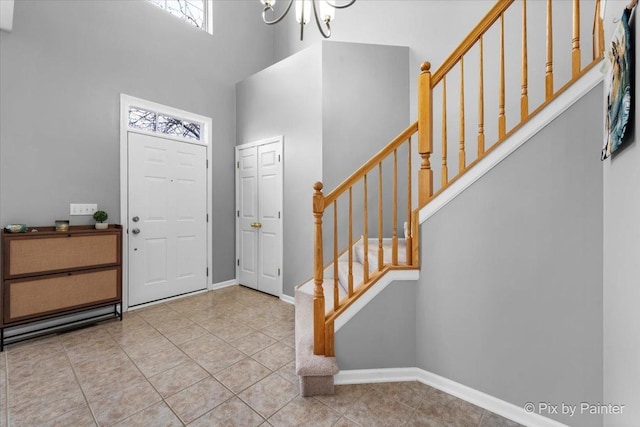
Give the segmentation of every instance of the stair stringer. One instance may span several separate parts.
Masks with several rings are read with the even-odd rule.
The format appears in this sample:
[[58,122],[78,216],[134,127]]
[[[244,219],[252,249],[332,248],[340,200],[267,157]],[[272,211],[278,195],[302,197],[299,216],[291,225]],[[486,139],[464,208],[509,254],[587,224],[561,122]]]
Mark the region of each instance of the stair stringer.
[[580,99],[588,93],[599,83],[604,79],[600,67],[593,67],[580,79],[568,87],[547,105],[543,105],[538,113],[534,115],[530,119],[511,134],[504,141],[461,176],[443,191],[439,193],[425,206],[419,212],[419,224],[423,223],[475,182],[505,159]]

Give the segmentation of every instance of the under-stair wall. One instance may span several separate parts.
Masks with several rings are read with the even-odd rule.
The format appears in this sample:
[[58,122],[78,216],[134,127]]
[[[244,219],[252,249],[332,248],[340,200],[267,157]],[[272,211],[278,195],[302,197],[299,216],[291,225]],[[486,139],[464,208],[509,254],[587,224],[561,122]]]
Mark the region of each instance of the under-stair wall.
[[[417,322],[417,367],[522,407],[526,402],[579,405],[583,402],[603,402],[603,339],[602,312],[603,308],[602,269],[603,249],[602,210],[603,186],[599,154],[602,129],[602,88],[601,83],[493,169],[421,225],[421,272],[416,290]],[[602,416],[541,414],[570,425],[602,426]]]
[[394,281],[382,291],[340,329],[335,333],[336,359],[341,370],[377,369],[407,367],[416,367],[416,314],[417,308],[415,304],[416,290],[416,281]]

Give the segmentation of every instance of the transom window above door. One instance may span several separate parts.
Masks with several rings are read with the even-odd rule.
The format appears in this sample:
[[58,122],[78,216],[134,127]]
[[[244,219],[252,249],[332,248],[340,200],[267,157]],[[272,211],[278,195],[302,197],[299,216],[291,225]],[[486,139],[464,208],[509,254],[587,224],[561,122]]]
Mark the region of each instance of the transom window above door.
[[173,15],[178,17],[186,21],[192,25],[205,31],[212,34],[211,15],[211,4],[210,0],[148,0],[152,3],[160,7]]
[[153,111],[136,107],[129,107],[128,122],[129,127],[146,131],[158,133],[200,141],[202,124],[197,122],[189,121]]

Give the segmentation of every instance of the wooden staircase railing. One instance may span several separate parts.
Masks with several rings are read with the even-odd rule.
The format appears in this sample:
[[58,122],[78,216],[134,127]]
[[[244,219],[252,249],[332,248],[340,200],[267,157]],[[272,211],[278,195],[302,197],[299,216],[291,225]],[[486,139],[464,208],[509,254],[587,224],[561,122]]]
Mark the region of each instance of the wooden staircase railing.
[[[603,23],[599,13],[601,0],[582,2],[595,4],[592,37],[593,60],[585,67],[581,66],[580,13],[580,0],[572,0],[571,39],[571,55],[561,64],[571,67],[571,78],[556,91],[555,86],[554,63],[553,0],[546,0],[545,63],[535,64],[540,70],[544,69],[544,100],[532,110],[529,93],[529,66],[527,0],[520,0],[521,8],[521,77],[519,111],[512,125],[508,128],[505,77],[505,12],[517,1],[513,0],[499,0],[481,21],[432,75],[430,62],[422,65],[418,83],[418,119],[390,143],[325,197],[321,182],[314,184],[313,206],[314,224],[314,354],[319,355],[334,356],[334,321],[389,270],[418,268],[418,211],[457,180],[557,97],[601,61],[604,51]],[[497,120],[497,136],[492,144],[486,146],[485,97],[485,35],[496,26],[499,32],[499,60],[496,87],[498,91]],[[475,158],[467,164],[470,156],[466,139],[467,131],[465,93],[465,58],[473,49],[477,49],[478,67],[477,94],[477,137]],[[457,66],[459,76],[459,104],[454,113],[458,116],[457,172],[453,177],[449,177],[447,78]],[[362,227],[364,251],[364,275],[362,283],[353,284],[353,193],[357,187],[362,194]],[[407,185],[402,188],[406,201],[406,220],[408,225],[405,263],[398,264],[398,164],[399,150],[406,150],[406,169]],[[333,309],[326,313],[324,291],[324,250],[323,217],[327,209],[333,209],[332,235],[334,279],[333,286]],[[348,218],[346,227],[349,274],[347,295],[340,301],[338,289],[339,234],[345,226],[340,224],[338,201],[344,199],[348,207]],[[391,234],[392,248],[391,263],[384,263],[383,246],[383,164],[391,164],[392,172]],[[442,161],[440,167],[441,177],[438,189],[435,193],[431,157],[434,152],[434,110],[433,95],[437,88],[441,94],[441,127],[437,128],[442,144],[439,150]],[[368,245],[369,241],[369,223],[372,217],[377,224],[378,251],[377,268],[369,275]],[[417,206],[413,206],[412,138],[417,133],[417,149],[420,159],[417,181]],[[371,175],[377,175],[377,207],[371,215],[369,207],[369,183]]]
[[[416,121],[330,193],[326,196],[322,194],[323,185],[319,182],[314,184],[313,206],[314,224],[314,354],[333,356],[333,326],[336,318],[342,313],[384,275],[389,269],[417,268],[417,244],[412,244],[418,241],[413,238],[416,228],[417,212],[412,205],[412,136],[418,132],[418,125]],[[323,286],[324,281],[323,216],[327,209],[333,209],[333,227],[332,231],[333,255],[331,259],[333,266],[333,310],[325,314],[325,300]],[[348,255],[348,284],[347,295],[343,300],[339,300],[338,267],[338,260],[340,252],[338,234],[341,229],[338,222],[339,200],[347,205],[348,218],[346,228],[347,237],[346,248]],[[354,223],[354,195],[356,191],[362,198],[362,237],[361,242],[364,248],[363,279],[362,283],[354,283],[353,271]],[[392,178],[391,210],[391,263],[384,263],[383,236],[384,231],[383,174],[383,164],[390,166]],[[407,231],[405,261],[402,265],[398,261],[398,213],[401,208],[406,215]],[[402,207],[398,205],[399,191],[398,181],[400,172],[398,162],[400,151],[406,152],[406,186],[402,194],[406,199],[406,206]],[[377,226],[378,259],[369,261],[369,221],[374,218]],[[377,180],[377,208],[370,212],[370,178],[373,174]],[[369,273],[371,262],[377,262],[377,268],[373,273]]]

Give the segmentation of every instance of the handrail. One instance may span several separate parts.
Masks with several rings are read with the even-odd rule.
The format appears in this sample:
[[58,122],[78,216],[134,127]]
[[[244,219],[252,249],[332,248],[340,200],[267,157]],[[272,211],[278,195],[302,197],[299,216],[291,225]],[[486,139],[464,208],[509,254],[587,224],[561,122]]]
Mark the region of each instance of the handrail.
[[455,66],[462,56],[468,52],[473,47],[475,43],[500,17],[511,5],[516,0],[499,0],[492,8],[462,41],[459,45],[433,74],[432,79],[432,85],[434,86]]
[[418,124],[416,120],[399,135],[359,168],[328,194],[324,196],[326,205],[333,203],[336,199],[351,187],[366,174],[370,172],[385,158],[390,155],[393,151],[401,146],[410,136],[418,131]]
[[[599,13],[600,0],[596,0],[596,9],[593,28],[593,61],[583,67],[581,61],[580,18],[580,0],[572,0],[572,23],[571,53],[567,60],[572,73],[567,83],[554,85],[552,0],[546,0],[546,31],[542,32],[545,38],[537,47],[545,50],[545,62],[535,64],[529,63],[527,36],[527,1],[522,0],[522,39],[520,81],[520,114],[513,114],[514,118],[507,129],[507,114],[512,115],[505,102],[507,88],[505,84],[505,12],[516,0],[499,0],[432,75],[430,62],[423,63],[418,81],[418,120],[414,122],[328,194],[323,196],[321,182],[314,184],[313,208],[314,222],[314,354],[334,357],[334,324],[337,319],[389,271],[418,268],[419,257],[418,216],[420,210],[460,178],[553,101],[570,86],[596,66],[603,56],[604,48],[603,25]],[[497,92],[497,139],[485,146],[485,116],[490,114],[485,108],[485,92],[493,87],[485,85],[483,37],[496,22],[499,27],[499,71],[494,82]],[[455,66],[460,68],[460,101],[457,106],[459,142],[456,149],[458,171],[455,176],[449,177],[449,168],[456,164],[448,162],[447,115],[447,102],[447,86],[457,84],[453,79],[447,79],[447,75]],[[398,262],[398,149],[407,143],[407,186],[406,227],[406,260]],[[474,67],[464,56],[477,45],[479,49],[478,117],[478,123],[466,123],[473,120],[474,114],[466,114],[465,87],[474,86],[475,82],[465,85],[465,68]],[[442,108],[441,185],[435,192],[431,156],[434,152],[434,106],[433,91],[440,83],[442,88]],[[355,213],[357,219],[362,219],[363,275],[361,283],[354,283],[353,259],[357,242],[353,240],[354,193],[363,190],[362,213]],[[324,284],[324,259],[323,244],[333,241],[333,287],[332,310],[325,307]],[[537,107],[529,105],[529,70],[536,67],[543,76],[544,98]],[[391,213],[384,213],[382,200],[383,192],[383,163],[392,167],[392,186]],[[348,257],[348,284],[345,298],[339,299],[338,262]],[[391,261],[385,262],[383,239],[384,226],[383,217],[391,219]],[[417,176],[417,207],[411,203],[414,199],[412,183],[416,171],[412,169],[412,154],[415,147],[419,158]],[[323,236],[323,218],[325,210],[333,209],[333,227],[328,228],[334,236]],[[339,224],[339,200],[348,201],[348,225]],[[472,139],[464,137],[469,128],[477,126],[477,155],[473,159]],[[369,238],[377,243],[378,257],[369,270]],[[339,251],[338,231],[349,235],[345,251]],[[377,209],[369,209],[368,191],[377,191]],[[377,236],[369,236],[369,218],[372,224],[377,219]],[[377,175],[377,185],[367,185],[372,173]],[[417,146],[412,148],[412,138],[417,134]]]

